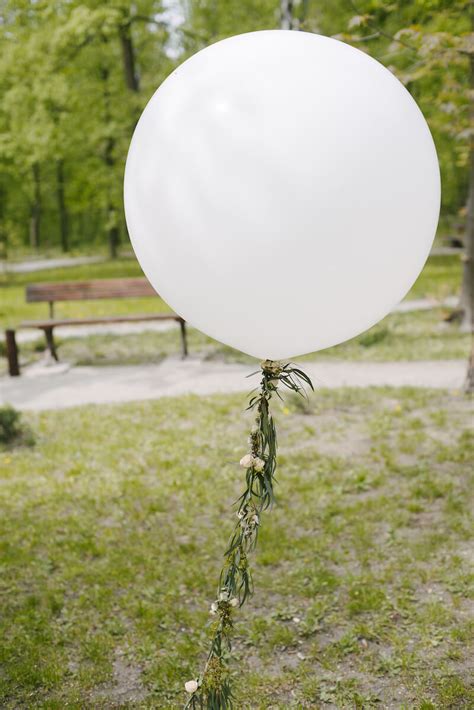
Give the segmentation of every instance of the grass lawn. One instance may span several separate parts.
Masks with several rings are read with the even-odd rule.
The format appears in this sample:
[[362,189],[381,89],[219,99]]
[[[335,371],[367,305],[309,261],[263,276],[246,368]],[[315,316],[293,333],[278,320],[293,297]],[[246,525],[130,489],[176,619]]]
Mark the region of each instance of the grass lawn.
[[[461,333],[457,324],[449,324],[444,321],[442,308],[429,311],[390,315],[374,328],[358,337],[339,346],[298,358],[302,362],[306,359],[368,361],[407,360],[468,359],[470,340],[469,334]],[[71,338],[60,342],[59,353],[62,360],[82,365],[133,364],[143,362],[159,362],[162,358],[181,352],[178,328],[169,331],[161,333],[145,333],[118,337],[113,335],[96,335],[85,338]],[[242,362],[255,363],[254,359],[207,337],[198,331],[189,328],[189,346],[191,354],[200,356],[207,360],[222,360],[230,362]],[[41,342],[26,348],[25,355],[29,352],[29,357],[34,358],[34,348],[43,350],[45,344]]]
[[[471,337],[466,333],[461,333],[458,325],[446,323],[443,317],[443,309],[432,310],[390,315],[372,329],[352,340],[335,347],[297,359],[302,361],[310,359],[328,360],[375,361],[468,359]],[[180,353],[180,339],[178,327],[164,332],[148,332],[126,335],[94,335],[81,338],[75,337],[62,340],[60,336],[56,337],[60,360],[79,365],[117,365],[160,362],[163,358]],[[190,354],[207,360],[256,363],[253,359],[204,335],[195,329],[187,328]],[[24,365],[41,358],[45,345],[42,339],[21,345],[21,358]],[[6,358],[0,361],[0,374],[6,372]]]
[[[134,258],[125,258],[100,263],[41,271],[28,274],[0,274],[0,327],[13,326],[22,320],[28,320],[45,317],[48,313],[47,304],[26,304],[25,299],[25,288],[28,284],[41,282],[120,278],[143,276],[140,266]],[[459,292],[461,277],[461,262],[459,256],[434,256],[429,259],[422,273],[409,294],[409,298],[419,298],[428,297],[442,299]],[[157,298],[108,300],[62,303],[56,305],[56,315],[62,317],[76,317],[100,315],[114,315],[126,313],[163,312],[171,309],[158,296]]]
[[424,298],[434,298],[441,300],[449,296],[458,294],[461,286],[462,264],[461,255],[434,255],[428,259],[423,270],[407,296],[407,299]]
[[[468,430],[468,400],[458,393],[405,389],[319,390],[308,403],[292,398],[275,406],[280,438],[279,505],[265,516],[254,565],[256,595],[237,618],[234,668],[237,684],[237,708],[249,710],[324,708],[414,708],[422,710],[474,707],[472,581],[468,569],[473,546],[469,543],[473,432]],[[233,522],[229,508],[241,489],[242,472],[236,463],[245,451],[249,420],[242,395],[182,398],[116,406],[89,407],[27,415],[37,445],[1,451],[1,582],[0,706],[7,708],[180,708],[184,681],[198,674],[207,646],[208,605],[213,601],[221,556]]]
[[[307,357],[327,359],[344,359],[376,361],[468,358],[470,343],[469,335],[460,333],[458,325],[445,323],[446,310],[438,308],[430,311],[390,315],[375,327],[349,342]],[[85,338],[69,338],[63,341],[57,336],[60,358],[66,361],[82,365],[133,364],[145,362],[157,362],[165,356],[179,352],[179,336],[175,331],[161,333],[145,333],[126,336],[96,335]],[[136,260],[125,260],[44,272],[32,275],[16,275],[0,286],[0,322],[14,324],[26,318],[44,317],[47,312],[47,304],[24,304],[24,286],[33,280],[71,280],[85,278],[109,278],[123,276],[135,276],[141,273]],[[425,297],[442,299],[459,291],[461,269],[459,256],[436,256],[431,258],[409,295],[411,299]],[[71,317],[125,313],[169,311],[168,306],[159,298],[144,299],[106,300],[57,304],[56,315]],[[242,354],[190,329],[190,352],[207,359],[222,359],[230,361],[252,361]],[[32,362],[40,357],[45,345],[41,338],[35,343],[24,344],[21,348],[22,358],[25,363]],[[6,359],[0,360],[0,373],[6,371]]]
[[[137,261],[133,258],[124,258],[115,260],[79,266],[65,267],[26,274],[0,274],[0,324],[3,328],[8,325],[14,326],[23,320],[30,320],[48,317],[48,303],[25,303],[25,287],[29,284],[34,283],[117,278],[143,277],[143,273]],[[112,299],[58,303],[55,308],[55,315],[59,317],[80,317],[170,311],[169,307],[159,297],[153,298],[127,299],[116,300]]]

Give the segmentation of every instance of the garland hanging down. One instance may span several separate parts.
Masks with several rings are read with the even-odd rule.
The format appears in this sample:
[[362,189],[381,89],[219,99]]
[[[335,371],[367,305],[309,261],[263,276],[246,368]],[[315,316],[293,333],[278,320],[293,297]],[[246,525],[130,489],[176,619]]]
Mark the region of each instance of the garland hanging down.
[[280,385],[305,396],[304,384],[314,390],[310,378],[302,371],[289,363],[285,364],[276,361],[266,360],[261,363],[262,377],[259,389],[251,393],[248,409],[256,411],[256,418],[249,437],[250,451],[241,459],[240,464],[246,471],[246,488],[238,500],[237,522],[224,556],[225,560],[219,579],[216,600],[211,604],[210,613],[217,618],[212,625],[212,641],[203,672],[200,676],[185,683],[185,689],[190,695],[185,705],[185,710],[227,710],[234,705],[229,670],[233,616],[236,609],[242,606],[253,593],[253,583],[247,555],[256,548],[262,513],[274,503],[274,479],[276,467],[277,441],[274,421],[270,412],[269,403],[274,393],[282,399],[278,389]]

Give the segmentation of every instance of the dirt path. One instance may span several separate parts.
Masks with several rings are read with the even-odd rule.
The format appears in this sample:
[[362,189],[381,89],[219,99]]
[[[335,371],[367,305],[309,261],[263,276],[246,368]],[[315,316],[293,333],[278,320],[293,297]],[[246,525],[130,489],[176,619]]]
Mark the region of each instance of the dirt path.
[[[32,410],[59,409],[92,403],[97,404],[153,399],[190,393],[202,395],[224,392],[250,391],[254,382],[245,378],[253,369],[246,365],[205,362],[191,356],[185,361],[175,358],[169,358],[156,365],[93,367],[70,367],[64,364],[29,368],[21,378],[0,378],[0,403],[10,403],[17,408]],[[445,361],[363,363],[359,362],[306,362],[303,367],[312,379],[316,388],[351,386],[407,386],[460,389],[464,380],[466,363],[461,360]]]

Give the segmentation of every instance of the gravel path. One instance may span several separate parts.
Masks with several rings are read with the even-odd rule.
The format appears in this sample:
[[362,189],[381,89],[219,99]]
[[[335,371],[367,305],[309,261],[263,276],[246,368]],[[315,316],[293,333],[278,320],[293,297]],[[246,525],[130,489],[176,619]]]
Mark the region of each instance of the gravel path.
[[[65,363],[30,367],[21,378],[0,378],[0,403],[9,403],[18,408],[28,410],[60,409],[85,404],[100,404],[152,399],[191,393],[201,395],[206,395],[215,393],[249,391],[256,382],[245,378],[253,369],[247,365],[205,362],[191,356],[185,361],[175,358],[169,358],[156,365],[95,367],[68,367]],[[408,386],[459,389],[463,386],[466,364],[463,360],[448,361],[400,362],[363,363],[359,362],[308,362],[303,365],[316,387],[369,386]]]

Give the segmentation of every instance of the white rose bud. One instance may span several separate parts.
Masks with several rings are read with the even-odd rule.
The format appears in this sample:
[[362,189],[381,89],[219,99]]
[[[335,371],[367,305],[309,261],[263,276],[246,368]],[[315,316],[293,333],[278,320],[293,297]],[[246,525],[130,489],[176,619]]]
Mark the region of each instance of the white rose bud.
[[198,684],[196,680],[190,680],[185,683],[185,688],[186,692],[191,694],[197,691],[198,687]]
[[244,455],[240,461],[240,466],[247,469],[252,467],[254,459],[251,453]]
[[237,607],[239,603],[239,600],[237,598],[233,597],[230,601],[230,606],[235,607]]
[[265,466],[265,461],[257,457],[255,457],[253,462],[253,466],[256,472],[262,472]]

